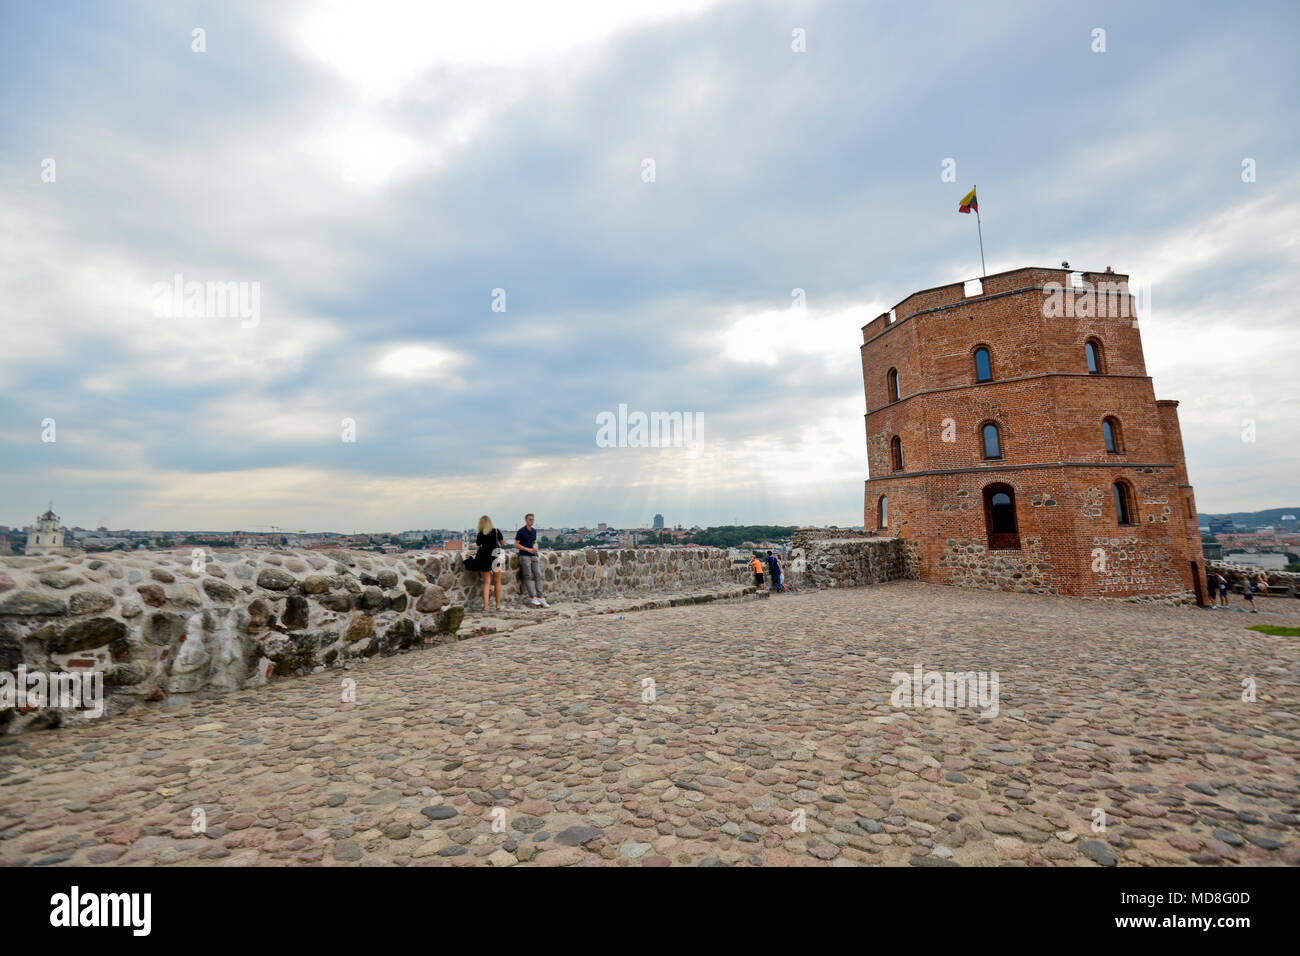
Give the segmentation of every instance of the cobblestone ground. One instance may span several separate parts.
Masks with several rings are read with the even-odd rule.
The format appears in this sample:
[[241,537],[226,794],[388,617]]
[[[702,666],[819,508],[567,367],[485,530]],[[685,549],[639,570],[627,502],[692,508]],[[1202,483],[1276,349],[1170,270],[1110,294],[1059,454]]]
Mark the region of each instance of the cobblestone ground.
[[[966,591],[908,582],[881,586],[547,622],[285,682],[256,696],[231,695],[180,709],[123,716],[88,729],[35,732],[4,741],[0,757],[0,859],[10,864],[131,864],[666,865],[1300,864],[1297,830],[1297,640],[1247,631],[1251,623],[1297,623],[1291,602],[1275,598],[1260,615]],[[1000,713],[985,721],[969,710],[897,710],[890,705],[891,673],[928,669],[1000,672]],[[357,703],[340,704],[342,679],[356,679]],[[1241,681],[1255,680],[1257,701],[1243,702]],[[658,699],[642,703],[644,678],[654,680]],[[1106,813],[1105,833],[1092,832],[1095,807]],[[206,833],[193,833],[194,811],[205,814]]]

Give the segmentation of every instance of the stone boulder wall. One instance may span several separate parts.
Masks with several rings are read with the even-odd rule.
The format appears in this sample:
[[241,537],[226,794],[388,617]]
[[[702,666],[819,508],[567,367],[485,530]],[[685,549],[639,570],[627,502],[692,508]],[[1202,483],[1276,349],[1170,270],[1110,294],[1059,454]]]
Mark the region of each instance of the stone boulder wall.
[[831,529],[800,529],[794,533],[791,564],[796,568],[803,585],[809,587],[853,587],[882,583],[887,581],[917,578],[915,557],[909,550],[908,543],[896,538],[880,537],[866,531]]
[[[60,555],[0,558],[0,668],[13,671],[22,663],[28,672],[103,672],[106,713],[120,713],[144,702],[177,701],[200,692],[247,689],[281,677],[344,664],[348,659],[395,652],[414,645],[454,640],[464,611],[428,581],[414,557],[352,552],[205,551],[196,564],[190,549],[172,551]],[[56,712],[23,715],[20,725],[60,723]],[[14,724],[14,710],[0,710],[0,726]]]
[[1228,581],[1233,594],[1237,594],[1244,579],[1248,577],[1254,583],[1262,570],[1266,574],[1270,587],[1270,594],[1300,597],[1300,574],[1272,569],[1264,569],[1254,566],[1245,566],[1229,564],[1210,560],[1207,564],[1207,597],[1213,593],[1208,589],[1216,574],[1222,574]]
[[[547,598],[576,599],[709,587],[733,581],[730,558],[723,549],[700,548],[619,549],[587,549],[572,551],[543,551],[540,557],[544,594]],[[482,594],[480,575],[464,570],[458,553],[434,552],[428,558],[426,573],[455,601],[470,609],[482,609]],[[503,603],[529,599],[519,570],[518,557],[511,551],[508,568],[502,575]]]
[[[198,694],[255,688],[280,677],[346,665],[347,661],[455,640],[466,608],[481,606],[480,584],[453,553],[321,551],[205,550],[180,550],[0,558],[0,671],[103,673],[105,713],[121,713],[149,702],[179,702]],[[554,599],[703,587],[729,580],[727,555],[717,549],[610,551],[591,550],[542,554],[545,594]],[[0,708],[0,730],[60,725],[66,715],[50,709],[20,714]],[[524,596],[514,556],[503,578],[504,601]]]

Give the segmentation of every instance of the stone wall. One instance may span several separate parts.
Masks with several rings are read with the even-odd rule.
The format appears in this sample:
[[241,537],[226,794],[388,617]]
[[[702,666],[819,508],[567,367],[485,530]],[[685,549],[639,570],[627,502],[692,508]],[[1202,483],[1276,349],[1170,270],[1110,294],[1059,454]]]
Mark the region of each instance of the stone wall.
[[[194,695],[258,687],[278,677],[343,665],[349,660],[455,640],[465,610],[482,606],[478,576],[464,569],[458,554],[409,552],[398,554],[339,551],[179,551],[0,557],[0,672],[102,674],[106,713],[120,713],[147,702],[179,702]],[[545,594],[553,600],[707,587],[732,580],[730,561],[723,550],[705,549],[547,552],[542,555]],[[0,729],[58,725],[66,715],[52,708],[23,712],[0,708]],[[504,601],[521,600],[524,594],[513,555],[510,570],[503,574]]]
[[916,578],[914,556],[909,553],[906,542],[896,538],[880,537],[869,531],[830,529],[800,529],[794,533],[794,560],[802,563],[801,584],[808,587],[855,587],[895,580]]
[[1036,593],[1060,593],[1052,573],[1051,557],[1043,549],[1041,539],[1033,536],[1023,536],[1019,550],[990,550],[984,541],[968,539],[948,539],[938,562],[938,567],[949,572],[952,586],[984,589]]
[[1270,592],[1276,594],[1275,588],[1286,588],[1286,596],[1293,597],[1300,596],[1300,573],[1282,571],[1251,566],[1241,566],[1219,562],[1209,562],[1207,566],[1207,597],[1213,593],[1209,588],[1209,582],[1217,574],[1221,573],[1228,580],[1233,593],[1237,594],[1244,578],[1249,577],[1252,583],[1256,581],[1261,570],[1266,574],[1270,587]]

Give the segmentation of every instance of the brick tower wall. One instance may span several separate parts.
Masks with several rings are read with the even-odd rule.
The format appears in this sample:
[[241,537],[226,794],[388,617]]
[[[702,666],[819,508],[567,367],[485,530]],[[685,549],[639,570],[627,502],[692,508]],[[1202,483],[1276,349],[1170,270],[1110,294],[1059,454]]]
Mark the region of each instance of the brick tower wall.
[[[1192,562],[1205,571],[1174,404],[1156,402],[1130,300],[1085,292],[1069,304],[1074,315],[1060,314],[1061,299],[1042,291],[1048,283],[1071,287],[1065,270],[1025,269],[986,278],[981,294],[967,298],[960,283],[911,295],[892,311],[864,326],[863,362],[869,470],[864,503],[865,527],[878,530],[877,501],[888,494],[890,519],[884,533],[914,541],[921,578],[955,585],[1102,596],[1188,600],[1194,593]],[[985,522],[983,488],[996,481],[1014,488],[1020,548],[990,550]],[[1128,481],[1137,522],[1119,526],[1110,488],[1117,479]],[[999,426],[1002,460],[983,461],[979,429],[987,421]],[[990,350],[993,382],[976,383],[973,354],[981,344]],[[1106,452],[1101,423],[1108,415],[1119,422],[1120,453]],[[1090,338],[1101,344],[1104,375],[1089,375],[1084,345]],[[1094,289],[1127,281],[1125,276],[1084,274],[1084,281]],[[902,400],[892,403],[887,384],[890,368],[898,370]],[[890,449],[895,434],[902,440],[903,470],[894,471]]]

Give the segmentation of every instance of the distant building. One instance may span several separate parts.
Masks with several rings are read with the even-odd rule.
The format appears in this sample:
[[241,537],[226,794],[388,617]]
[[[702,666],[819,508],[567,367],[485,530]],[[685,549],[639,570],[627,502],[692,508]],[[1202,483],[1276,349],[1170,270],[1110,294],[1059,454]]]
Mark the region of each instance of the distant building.
[[1286,555],[1281,553],[1260,552],[1258,553],[1241,553],[1228,555],[1223,559],[1225,563],[1240,566],[1250,566],[1273,570],[1279,570],[1286,567],[1288,561]]
[[1214,534],[1227,533],[1231,533],[1235,530],[1233,522],[1230,517],[1214,517],[1208,519],[1208,526],[1210,533]]
[[51,509],[38,517],[36,525],[28,532],[28,537],[25,554],[32,555],[51,553],[60,550],[64,547],[64,531],[58,516],[53,513],[51,504]]
[[653,521],[653,530],[663,530],[665,526],[664,516],[661,514],[655,514]]
[[1223,558],[1223,548],[1222,544],[1215,542],[1203,542],[1202,547],[1204,555],[1207,561],[1220,560]]

